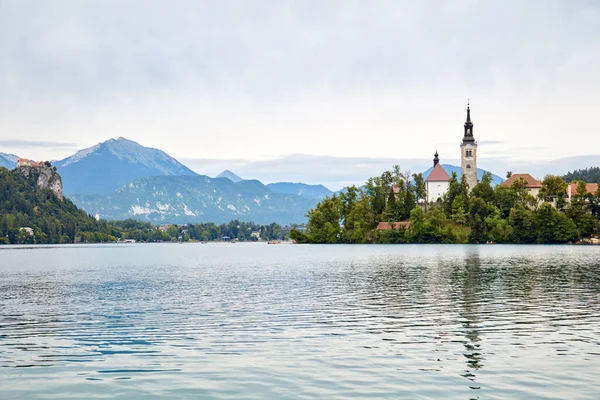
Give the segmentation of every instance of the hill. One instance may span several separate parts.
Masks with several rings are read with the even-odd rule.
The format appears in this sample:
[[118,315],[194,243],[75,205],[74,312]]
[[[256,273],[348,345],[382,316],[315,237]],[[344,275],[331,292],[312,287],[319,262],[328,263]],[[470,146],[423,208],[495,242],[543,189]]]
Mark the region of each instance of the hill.
[[580,180],[589,183],[600,183],[600,167],[590,167],[588,168],[575,170],[566,174],[562,178],[567,182],[571,182],[576,180]]
[[237,183],[225,178],[213,178],[200,176],[157,176],[138,179],[123,186],[109,195],[75,195],[71,198],[78,205],[91,213],[99,212],[103,219],[123,219],[130,218],[157,223],[191,223],[208,222],[221,223],[235,219],[260,223],[301,223],[306,221],[305,212],[316,205],[317,201],[295,195],[276,193],[257,180],[245,180]]
[[270,190],[276,193],[297,195],[308,199],[321,200],[334,193],[323,185],[310,185],[302,183],[279,182],[266,185]]
[[[461,167],[448,164],[442,164],[447,173],[451,176],[454,171],[457,175],[460,182],[462,172]],[[492,185],[493,187],[505,181],[505,179],[492,173]],[[477,173],[478,180],[481,181],[483,174],[488,171],[478,168]],[[429,169],[423,172],[424,179],[426,179],[433,169],[431,166]]]
[[137,143],[121,137],[117,139],[111,139],[86,149],[81,150],[69,157],[59,161],[54,162],[63,179],[65,195],[79,194],[94,194],[109,193],[134,179],[152,176],[169,176],[198,175],[161,150],[145,147]]
[[97,221],[78,208],[68,199],[61,199],[59,190],[60,176],[53,171],[51,167],[31,168],[9,170],[0,167],[0,243],[71,243],[84,240],[98,242],[116,240],[116,238],[109,236],[110,230],[105,223]]

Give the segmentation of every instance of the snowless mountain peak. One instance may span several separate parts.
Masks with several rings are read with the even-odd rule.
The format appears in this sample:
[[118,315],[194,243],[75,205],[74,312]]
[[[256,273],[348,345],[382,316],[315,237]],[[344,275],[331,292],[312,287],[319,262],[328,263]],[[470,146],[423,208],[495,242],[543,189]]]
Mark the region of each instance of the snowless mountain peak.
[[226,178],[230,180],[235,183],[245,180],[243,179],[234,173],[228,170],[225,170],[215,177],[217,178]]
[[134,179],[152,176],[169,176],[198,175],[161,150],[144,146],[136,142],[120,136],[117,140],[113,138],[88,148],[84,149],[65,159],[55,162],[60,174],[64,176],[65,190],[67,194],[103,193],[114,190],[123,184]]

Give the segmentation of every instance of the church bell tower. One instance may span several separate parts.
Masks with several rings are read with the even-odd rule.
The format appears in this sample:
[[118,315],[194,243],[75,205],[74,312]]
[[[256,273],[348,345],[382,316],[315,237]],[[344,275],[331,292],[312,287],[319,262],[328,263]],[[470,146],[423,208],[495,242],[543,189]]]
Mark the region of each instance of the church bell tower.
[[477,183],[477,143],[474,138],[473,133],[473,124],[471,121],[469,104],[468,103],[466,121],[464,125],[464,136],[460,146],[461,150],[461,163],[462,179],[466,179],[470,191]]

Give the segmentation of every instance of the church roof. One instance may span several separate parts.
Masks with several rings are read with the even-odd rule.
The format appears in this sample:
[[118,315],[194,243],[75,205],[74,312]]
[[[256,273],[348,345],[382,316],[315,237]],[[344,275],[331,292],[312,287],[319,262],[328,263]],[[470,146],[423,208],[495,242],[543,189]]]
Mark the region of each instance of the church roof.
[[526,188],[541,188],[542,186],[543,185],[529,174],[512,174],[508,179],[501,183],[501,186],[505,186],[510,187],[513,183],[515,181],[519,179],[520,178],[524,179],[526,182]]
[[437,163],[435,166],[428,176],[426,180],[426,182],[437,181],[442,181],[447,182],[450,178],[450,177],[441,164]]
[[[598,190],[599,184],[593,183],[586,183],[586,192],[590,194],[593,194]],[[577,184],[576,182],[574,183],[570,183],[568,187],[567,186],[567,191],[569,195],[576,194],[577,192]]]

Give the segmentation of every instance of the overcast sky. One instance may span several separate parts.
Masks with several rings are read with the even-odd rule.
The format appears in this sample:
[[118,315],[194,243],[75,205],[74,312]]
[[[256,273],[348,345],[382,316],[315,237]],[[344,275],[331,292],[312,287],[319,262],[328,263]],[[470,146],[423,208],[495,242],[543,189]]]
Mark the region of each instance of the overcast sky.
[[471,99],[475,138],[479,141],[479,166],[492,168],[499,174],[530,161],[538,164],[559,158],[600,154],[600,1],[538,1],[323,1],[174,1],[46,1],[0,0],[0,150],[35,159],[61,159],[81,148],[120,136],[166,151],[200,173],[212,175],[225,166],[244,177],[314,182],[357,182],[396,163],[414,171],[429,162],[437,148],[443,162],[457,162],[467,99]]

